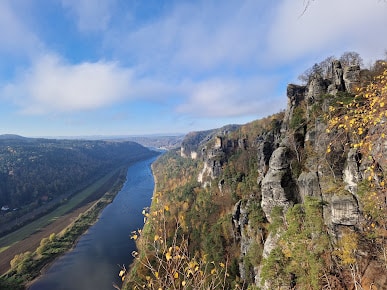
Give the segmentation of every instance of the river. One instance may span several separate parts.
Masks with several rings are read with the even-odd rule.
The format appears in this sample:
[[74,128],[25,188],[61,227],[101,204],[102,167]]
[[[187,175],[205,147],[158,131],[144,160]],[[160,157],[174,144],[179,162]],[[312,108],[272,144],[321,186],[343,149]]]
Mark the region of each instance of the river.
[[106,290],[113,289],[113,282],[121,287],[121,281],[118,274],[122,265],[128,265],[132,260],[131,252],[135,249],[134,241],[130,239],[131,232],[143,227],[143,220],[142,209],[150,205],[154,187],[154,181],[150,166],[157,157],[136,163],[128,168],[126,181],[122,189],[116,196],[113,202],[104,209],[98,220],[79,240],[75,248],[54,262],[42,277],[37,280],[28,290]]

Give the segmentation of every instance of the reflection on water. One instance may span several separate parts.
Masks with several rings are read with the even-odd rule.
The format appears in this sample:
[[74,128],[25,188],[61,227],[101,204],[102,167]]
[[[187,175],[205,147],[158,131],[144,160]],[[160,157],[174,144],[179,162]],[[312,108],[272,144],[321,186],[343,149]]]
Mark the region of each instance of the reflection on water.
[[97,223],[89,229],[87,233],[83,235],[74,249],[56,261],[45,274],[28,289],[31,290],[106,290],[113,289],[113,282],[120,286],[120,279],[118,275],[120,269],[120,265],[127,265],[132,260],[131,253],[135,248],[135,244],[130,238],[131,231],[142,228],[143,222],[142,209],[150,205],[152,195],[154,187],[154,182],[150,167],[155,158],[134,164],[128,169],[127,180],[121,191],[117,195],[113,202],[104,209]]

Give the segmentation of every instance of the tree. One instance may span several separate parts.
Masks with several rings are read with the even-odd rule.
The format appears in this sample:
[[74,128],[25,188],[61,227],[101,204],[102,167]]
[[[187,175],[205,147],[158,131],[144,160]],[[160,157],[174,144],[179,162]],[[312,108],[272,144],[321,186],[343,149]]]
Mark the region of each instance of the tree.
[[355,290],[362,289],[361,284],[361,276],[358,265],[357,261],[358,243],[359,238],[357,234],[353,231],[348,230],[343,233],[342,237],[338,240],[338,248],[335,253],[340,258],[340,262],[342,266],[348,267],[350,270],[352,279],[354,284]]
[[363,60],[357,52],[344,52],[341,56],[339,60],[343,66],[355,66],[353,65],[363,66]]
[[334,56],[330,56],[328,57],[327,57],[322,61],[319,63],[319,67],[320,66],[323,78],[329,78],[333,76],[330,76],[332,64],[333,62],[336,58]]
[[[385,233],[387,221],[387,185],[385,173],[387,169],[387,161],[380,145],[386,142],[387,132],[385,121],[387,117],[387,113],[385,109],[387,105],[387,62],[379,62],[378,65],[380,70],[372,80],[357,89],[357,94],[353,99],[348,102],[339,102],[329,108],[331,116],[328,121],[328,125],[327,132],[337,132],[334,134],[346,134],[349,138],[348,145],[357,151],[358,156],[361,156],[360,162],[360,168],[364,168],[361,173],[362,180],[357,187],[357,195],[362,205],[363,210],[363,214],[365,218],[364,227],[367,231],[367,235],[371,237],[373,241],[373,247],[380,248],[380,254],[384,260],[387,267],[387,255],[385,250],[387,245]],[[326,151],[331,155],[331,144]]]
[[323,76],[323,70],[319,64],[315,63],[312,68],[308,68],[308,69],[304,71],[304,73],[298,76],[298,79],[303,82],[302,83],[306,84],[310,81],[311,77],[316,76]]
[[[137,241],[140,248],[147,251],[139,253],[135,251],[132,254],[135,259],[137,270],[134,276],[129,275],[126,285],[132,289],[222,289],[228,289],[226,285],[227,269],[227,263],[217,263],[210,261],[199,253],[192,255],[189,250],[189,241],[184,235],[180,235],[181,228],[177,220],[172,239],[169,237],[167,228],[165,215],[169,215],[169,206],[164,206],[157,210],[153,209],[151,213],[143,212],[147,220],[144,231],[149,233],[142,236],[142,230],[133,232],[131,238]],[[125,281],[127,273],[124,267],[118,275]]]

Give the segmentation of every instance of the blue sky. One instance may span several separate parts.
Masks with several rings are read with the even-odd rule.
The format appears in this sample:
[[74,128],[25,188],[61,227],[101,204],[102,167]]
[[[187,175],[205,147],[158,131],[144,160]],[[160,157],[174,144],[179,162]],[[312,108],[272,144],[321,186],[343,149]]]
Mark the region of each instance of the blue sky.
[[182,133],[219,127],[228,124],[242,124],[277,112],[286,107],[286,85],[291,82],[298,83],[297,76],[314,64],[332,55],[338,57],[345,51],[356,51],[363,57],[365,66],[377,59],[384,58],[387,47],[387,3],[377,0],[314,0],[303,15],[305,0],[227,0],[177,1],[143,0],[0,0],[0,134],[12,133],[27,136],[66,136],[159,134]]

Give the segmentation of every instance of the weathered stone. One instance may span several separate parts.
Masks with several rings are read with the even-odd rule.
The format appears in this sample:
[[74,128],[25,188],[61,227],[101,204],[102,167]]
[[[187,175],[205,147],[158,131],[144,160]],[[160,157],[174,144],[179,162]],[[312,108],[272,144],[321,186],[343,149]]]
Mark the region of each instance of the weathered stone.
[[356,198],[351,194],[349,193],[345,195],[341,194],[339,195],[333,194],[330,205],[331,207],[331,220],[333,224],[343,225],[348,226],[353,226],[357,224],[359,219],[359,209],[358,204]]
[[262,182],[261,190],[262,196],[261,206],[266,215],[267,219],[271,222],[271,212],[274,207],[282,207],[285,211],[298,200],[297,187],[293,180],[289,166],[289,150],[285,147],[278,147],[273,153],[269,162],[269,169]]
[[319,75],[314,75],[316,76],[313,76],[309,84],[306,96],[306,98],[309,104],[311,104],[315,101],[320,99],[322,95],[326,93],[327,89],[328,86],[326,81]]
[[269,161],[269,168],[275,170],[280,170],[289,168],[289,149],[286,147],[279,147],[273,152]]
[[305,94],[307,90],[306,86],[301,86],[293,84],[289,84],[287,87],[287,95],[288,101],[287,108],[285,112],[284,118],[281,129],[281,132],[285,132],[288,128],[291,117],[295,108],[300,105],[300,104],[305,98]]
[[357,64],[356,66],[349,66],[344,68],[343,79],[345,84],[345,88],[347,92],[353,93],[355,92],[355,88],[360,84],[360,68]]
[[321,191],[320,187],[317,173],[311,172],[302,172],[299,177],[297,181],[298,186],[299,188],[299,192],[302,202],[304,201],[306,196],[315,197],[321,197]]
[[339,91],[344,91],[345,89],[345,85],[343,77],[343,69],[340,61],[336,60],[332,62],[332,81],[335,89],[336,89]]
[[217,149],[222,148],[223,146],[223,138],[220,136],[216,136],[215,139],[215,143],[214,148]]
[[269,134],[264,137],[262,135],[261,137],[257,142],[257,156],[258,172],[258,176],[257,183],[260,185],[269,167],[269,161],[272,154],[275,148],[273,147],[275,146],[274,142],[274,138],[272,134]]
[[357,192],[357,185],[358,183],[361,179],[361,175],[359,170],[360,164],[360,158],[361,160],[360,153],[355,149],[353,148],[349,150],[347,157],[346,165],[343,171],[343,180],[346,184],[346,189],[350,192],[355,195]]

